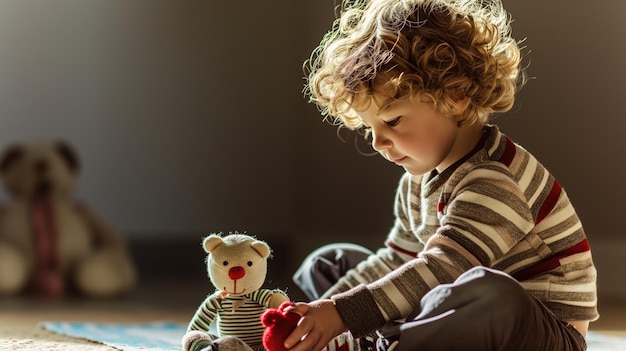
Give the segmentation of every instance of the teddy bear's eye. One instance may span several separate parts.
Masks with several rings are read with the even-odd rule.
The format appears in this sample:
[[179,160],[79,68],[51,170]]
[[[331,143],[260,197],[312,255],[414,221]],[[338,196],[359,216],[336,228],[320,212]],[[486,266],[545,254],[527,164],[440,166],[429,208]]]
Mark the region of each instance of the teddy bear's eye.
[[253,262],[252,261],[248,261],[247,264],[250,268],[253,264]]
[[223,265],[226,266],[228,265],[228,261],[223,261]]

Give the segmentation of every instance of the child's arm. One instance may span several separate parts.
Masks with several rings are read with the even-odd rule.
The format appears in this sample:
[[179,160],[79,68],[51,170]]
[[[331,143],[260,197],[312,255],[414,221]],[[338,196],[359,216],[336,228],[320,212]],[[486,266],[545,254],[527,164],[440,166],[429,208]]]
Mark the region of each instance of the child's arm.
[[334,305],[333,301],[327,299],[323,299],[307,303],[298,303],[293,307],[286,308],[285,312],[294,311],[302,315],[298,325],[286,339],[284,343],[285,347],[291,351],[317,351],[321,350],[335,337],[347,329]]

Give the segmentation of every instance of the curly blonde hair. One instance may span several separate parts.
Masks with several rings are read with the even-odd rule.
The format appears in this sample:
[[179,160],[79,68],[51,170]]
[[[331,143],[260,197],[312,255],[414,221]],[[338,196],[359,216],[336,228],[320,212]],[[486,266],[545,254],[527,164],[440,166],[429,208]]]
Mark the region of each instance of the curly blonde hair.
[[461,116],[455,116],[460,124],[485,123],[492,112],[504,112],[512,108],[515,93],[524,81],[520,63],[521,57],[519,45],[511,36],[510,18],[499,0],[344,0],[341,13],[304,66],[307,82],[305,92],[319,108],[323,115],[333,123],[356,129],[363,125],[354,110],[365,109],[373,96],[382,97],[381,108],[395,100],[419,97],[422,101],[432,103],[434,108],[445,115],[452,116],[455,101],[467,97],[471,100],[469,106]]

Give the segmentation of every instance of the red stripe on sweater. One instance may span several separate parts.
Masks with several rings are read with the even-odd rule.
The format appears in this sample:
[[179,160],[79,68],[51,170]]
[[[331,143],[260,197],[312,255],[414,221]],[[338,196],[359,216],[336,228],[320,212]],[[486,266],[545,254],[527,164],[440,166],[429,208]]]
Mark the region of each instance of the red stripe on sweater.
[[438,202],[437,205],[437,212],[442,213],[446,205],[446,203],[440,202]]
[[385,245],[396,251],[401,253],[406,254],[411,256],[416,257],[418,256],[418,252],[414,252],[406,250],[388,241],[386,241]]
[[553,210],[561,194],[562,189],[559,183],[555,179],[552,188],[548,196],[547,196],[538,212],[537,217],[535,221],[535,225],[539,223]]
[[523,281],[538,275],[552,270],[557,268],[561,265],[560,260],[566,257],[589,251],[590,247],[587,238],[573,246],[567,249],[545,259],[532,266],[528,267],[513,274],[512,276],[519,281]]
[[498,160],[498,161],[502,163],[506,166],[509,167],[516,153],[516,149],[515,145],[511,139],[507,137],[506,138],[506,144],[505,149],[503,153]]

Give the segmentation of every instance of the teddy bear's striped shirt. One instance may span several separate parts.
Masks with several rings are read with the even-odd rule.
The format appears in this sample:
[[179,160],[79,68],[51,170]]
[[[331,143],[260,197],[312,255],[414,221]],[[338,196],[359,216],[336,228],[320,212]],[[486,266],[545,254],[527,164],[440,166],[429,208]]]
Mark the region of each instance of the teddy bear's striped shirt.
[[260,289],[249,294],[238,296],[230,296],[220,297],[221,291],[218,291],[208,297],[199,307],[191,321],[188,327],[188,331],[193,330],[197,330],[204,331],[208,333],[211,331],[211,325],[216,321],[217,331],[217,335],[211,335],[215,337],[222,336],[233,336],[239,338],[255,350],[264,350],[262,343],[262,335],[265,329],[260,320],[260,316],[267,309],[271,296],[277,291],[266,289]]

